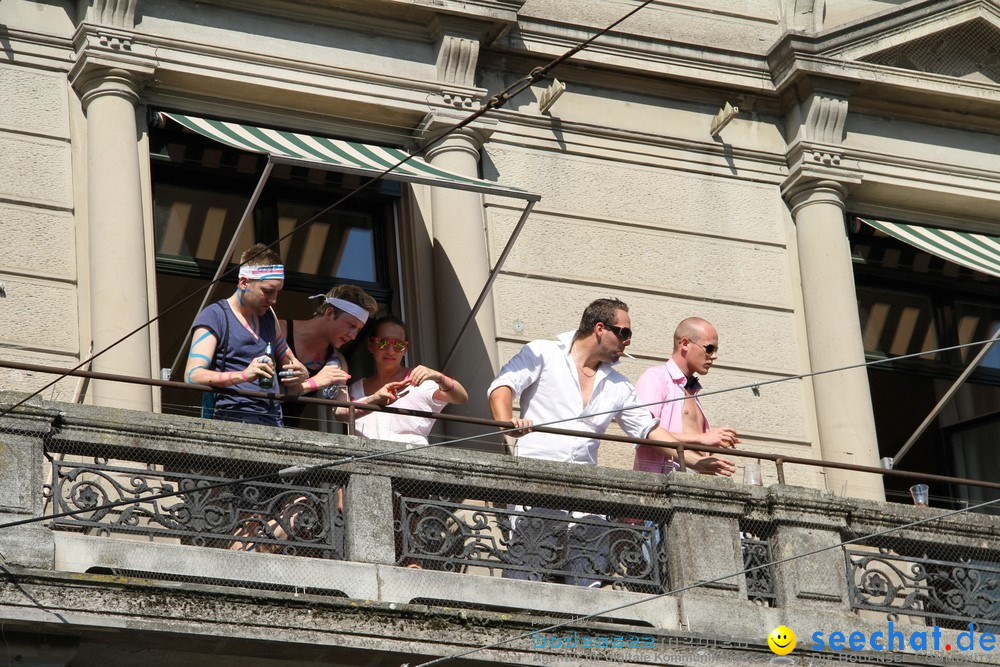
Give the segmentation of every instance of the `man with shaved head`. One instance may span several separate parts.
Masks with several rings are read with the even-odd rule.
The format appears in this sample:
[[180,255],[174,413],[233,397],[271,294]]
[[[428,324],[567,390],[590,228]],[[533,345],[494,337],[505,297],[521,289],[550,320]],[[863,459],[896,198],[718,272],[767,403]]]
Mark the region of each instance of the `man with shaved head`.
[[[729,427],[711,428],[698,397],[701,387],[697,375],[706,375],[717,358],[719,346],[718,331],[707,321],[698,317],[689,317],[679,323],[674,333],[672,356],[666,363],[646,370],[635,386],[640,403],[656,403],[647,407],[660,422],[660,426],[679,442],[733,448],[739,441],[737,432]],[[634,469],[649,472],[668,473],[678,469],[680,464],[661,449],[639,444],[635,452]],[[685,452],[687,461],[710,455],[700,452]]]

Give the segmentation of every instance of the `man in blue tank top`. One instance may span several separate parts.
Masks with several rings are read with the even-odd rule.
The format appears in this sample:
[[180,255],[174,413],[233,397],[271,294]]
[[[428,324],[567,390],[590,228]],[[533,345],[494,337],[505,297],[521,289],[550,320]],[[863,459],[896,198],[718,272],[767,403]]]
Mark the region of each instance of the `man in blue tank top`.
[[[289,387],[300,388],[303,381],[308,378],[308,371],[295,357],[281,335],[276,318],[271,310],[284,283],[284,269],[277,253],[262,244],[257,244],[242,254],[237,290],[228,298],[209,305],[199,315],[194,324],[191,344],[185,372],[185,382],[220,388],[234,388],[247,391],[264,391],[259,381],[263,378],[270,378],[275,391]],[[215,396],[214,419],[275,426],[283,426],[281,402],[277,400],[219,393]],[[278,378],[274,360],[289,376]],[[269,345],[274,359],[265,354]]]

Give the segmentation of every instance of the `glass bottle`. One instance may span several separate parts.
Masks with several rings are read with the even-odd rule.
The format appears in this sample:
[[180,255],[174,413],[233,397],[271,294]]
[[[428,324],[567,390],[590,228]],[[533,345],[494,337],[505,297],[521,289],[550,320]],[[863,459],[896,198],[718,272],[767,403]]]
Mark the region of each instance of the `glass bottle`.
[[[260,377],[258,383],[261,388],[268,389],[274,387],[274,375],[270,376],[264,376]],[[270,343],[267,343],[264,354],[268,359],[272,367],[272,370],[276,370],[276,364],[273,358],[272,348]]]

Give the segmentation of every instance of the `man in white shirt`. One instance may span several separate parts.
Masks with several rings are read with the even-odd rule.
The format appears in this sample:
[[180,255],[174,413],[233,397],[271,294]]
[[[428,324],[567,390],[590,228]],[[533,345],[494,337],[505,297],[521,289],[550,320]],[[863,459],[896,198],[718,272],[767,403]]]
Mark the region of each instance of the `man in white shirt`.
[[[489,400],[494,419],[509,422],[522,429],[517,451],[518,456],[592,465],[596,465],[599,437],[614,419],[628,435],[673,443],[677,440],[659,425],[648,409],[640,407],[633,385],[612,367],[619,359],[632,338],[631,323],[627,305],[618,299],[598,299],[586,307],[578,330],[560,335],[556,341],[537,340],[528,344],[504,366],[488,389]],[[519,565],[543,568],[547,565],[597,575],[607,566],[607,556],[593,553],[603,547],[578,545],[578,550],[591,552],[575,557],[572,543],[554,559],[550,550],[530,548],[532,543],[544,542],[545,534],[526,536],[515,528],[509,553],[517,546]],[[714,456],[703,456],[696,452],[685,452],[685,461],[696,472],[731,476],[735,469],[733,462]],[[560,420],[559,427],[596,433],[592,438],[571,437],[529,431],[534,423],[549,423]],[[569,539],[586,540],[585,532],[598,533],[600,517],[573,513],[575,518],[586,517],[589,531],[569,530]],[[505,578],[544,578],[536,572],[504,570]],[[567,577],[567,583],[594,585],[594,579]],[[519,395],[521,418],[513,418],[513,399]],[[535,508],[534,513],[567,515],[563,511]],[[551,521],[543,532],[555,530]],[[667,454],[675,457],[677,451],[667,448]]]

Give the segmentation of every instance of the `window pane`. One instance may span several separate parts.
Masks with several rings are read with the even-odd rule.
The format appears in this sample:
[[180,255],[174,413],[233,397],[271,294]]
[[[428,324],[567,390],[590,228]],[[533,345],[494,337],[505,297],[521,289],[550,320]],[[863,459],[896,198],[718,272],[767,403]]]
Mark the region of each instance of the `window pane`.
[[[246,206],[248,198],[215,192],[158,183],[155,195],[155,245],[157,254],[161,255],[196,258],[218,264],[222,259]],[[245,249],[253,244],[253,224],[246,224],[235,247]]]
[[[867,355],[881,357],[911,354],[939,347],[937,331],[930,300],[922,296],[858,286],[857,291],[864,347]],[[941,355],[932,353],[919,357],[928,360],[938,360]]]
[[[956,320],[958,332],[958,343],[963,344],[989,339],[994,334],[1000,324],[1000,309],[992,308],[983,305],[966,302],[956,302]],[[1000,342],[993,345],[986,357],[981,363],[979,367],[1000,370]],[[980,346],[964,348],[960,351],[963,363],[969,363],[980,350]]]
[[[307,226],[281,241],[280,251],[288,271],[360,282],[377,282],[378,276],[373,216],[360,212],[341,212],[333,211],[324,214]],[[287,202],[278,202],[278,233],[283,237],[318,213],[318,208]]]

